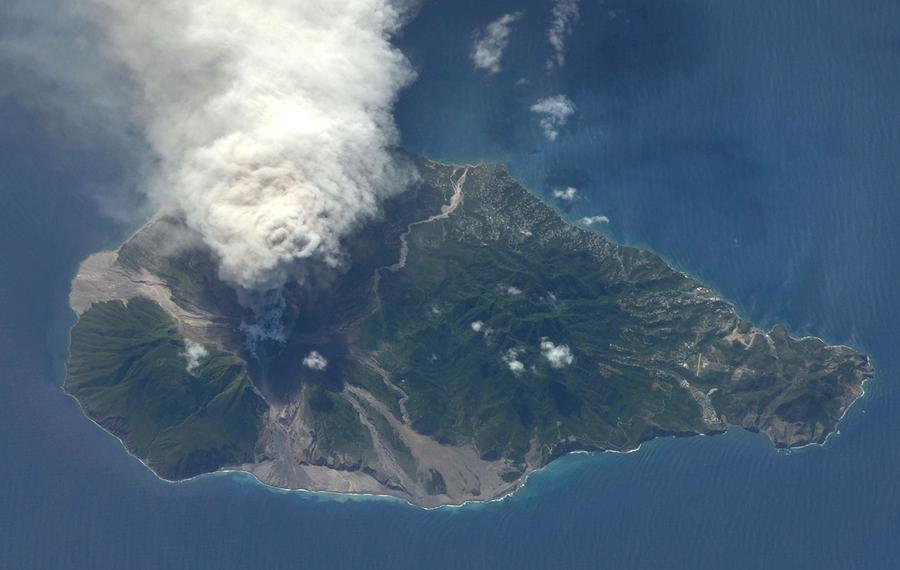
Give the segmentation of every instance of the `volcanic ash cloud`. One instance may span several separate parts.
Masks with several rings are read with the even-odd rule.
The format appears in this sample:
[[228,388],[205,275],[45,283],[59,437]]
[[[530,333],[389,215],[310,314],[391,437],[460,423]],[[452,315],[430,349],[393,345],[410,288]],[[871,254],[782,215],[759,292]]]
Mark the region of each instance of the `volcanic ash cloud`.
[[381,198],[404,188],[415,174],[394,156],[398,136],[391,112],[399,91],[415,78],[407,59],[389,42],[402,23],[400,9],[387,0],[171,1],[95,0],[90,8],[91,18],[107,32],[109,56],[126,66],[140,90],[142,104],[136,113],[159,160],[159,171],[146,188],[158,205],[182,211],[188,224],[219,257],[221,278],[248,290],[264,290],[282,286],[300,260],[315,258],[335,267],[341,263],[340,238],[377,212]]

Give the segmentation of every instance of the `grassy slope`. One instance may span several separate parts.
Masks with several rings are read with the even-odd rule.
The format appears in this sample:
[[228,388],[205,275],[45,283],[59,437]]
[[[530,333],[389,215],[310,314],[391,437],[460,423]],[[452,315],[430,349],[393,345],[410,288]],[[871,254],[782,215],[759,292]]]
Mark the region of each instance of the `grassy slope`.
[[374,459],[374,452],[370,433],[360,420],[358,413],[348,401],[329,391],[314,385],[309,391],[305,408],[309,424],[313,430],[317,450],[328,457],[334,458],[333,463],[346,467],[360,465]]
[[78,399],[90,417],[125,441],[130,451],[150,464],[163,477],[176,479],[214,470],[224,465],[252,460],[260,419],[266,405],[252,388],[242,360],[207,345],[208,354],[191,374],[186,369],[185,346],[172,321],[153,301],[135,297],[126,304],[118,301],[96,304],[83,314],[71,332],[71,347],[66,389]]

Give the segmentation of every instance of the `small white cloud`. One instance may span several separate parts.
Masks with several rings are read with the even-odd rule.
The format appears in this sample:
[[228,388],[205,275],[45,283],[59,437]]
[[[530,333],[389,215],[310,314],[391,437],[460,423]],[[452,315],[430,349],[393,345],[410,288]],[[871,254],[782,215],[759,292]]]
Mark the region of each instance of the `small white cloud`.
[[317,351],[313,350],[302,361],[303,365],[313,370],[323,371],[327,369],[328,363],[327,359]]
[[522,294],[522,290],[514,286],[509,286],[506,290],[507,294],[514,296],[516,296]]
[[553,50],[553,54],[547,61],[547,68],[562,67],[565,62],[565,43],[579,17],[578,0],[556,0],[553,7],[550,27],[547,33],[548,40]]
[[602,215],[595,215],[581,218],[578,222],[584,225],[589,226],[596,224],[602,224],[609,223],[609,217]]
[[542,116],[539,123],[547,139],[553,142],[558,137],[559,131],[568,121],[575,111],[574,103],[566,96],[562,94],[541,99],[531,106],[531,111]]
[[568,346],[564,344],[556,345],[546,337],[541,338],[540,347],[542,354],[548,361],[553,368],[561,368],[570,365],[574,362],[574,358]]
[[512,372],[517,375],[522,373],[525,369],[525,365],[518,358],[522,350],[513,348],[508,350],[502,357],[504,361]]
[[491,23],[483,30],[477,33],[471,54],[471,58],[476,68],[485,70],[492,74],[500,72],[502,59],[509,42],[509,36],[511,32],[511,25],[521,17],[521,12],[507,13]]
[[484,324],[483,321],[477,320],[478,321],[473,321],[470,325],[471,329],[476,332],[481,332]]
[[553,191],[553,197],[557,199],[570,202],[575,200],[579,191],[573,187],[568,187],[564,189],[558,189]]
[[193,374],[200,364],[200,363],[208,354],[207,349],[201,344],[188,339],[184,339],[185,347],[185,351],[183,354],[187,361],[186,369],[189,373]]

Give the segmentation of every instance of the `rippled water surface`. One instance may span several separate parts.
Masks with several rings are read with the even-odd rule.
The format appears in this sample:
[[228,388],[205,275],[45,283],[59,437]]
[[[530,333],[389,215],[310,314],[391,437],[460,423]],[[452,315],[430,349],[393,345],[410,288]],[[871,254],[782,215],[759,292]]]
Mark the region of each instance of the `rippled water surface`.
[[[893,568],[900,557],[900,356],[900,161],[900,6],[891,1],[582,2],[582,17],[570,39],[566,67],[549,73],[545,67],[549,2],[428,2],[400,41],[420,71],[419,81],[403,95],[397,115],[408,148],[442,160],[502,160],[539,195],[570,184],[582,192],[567,216],[606,215],[611,221],[600,229],[616,240],[650,248],[734,301],[743,315],[764,326],[783,321],[794,334],[813,334],[869,352],[878,374],[827,445],[780,454],[761,436],[733,430],[723,436],[653,441],[634,454],[570,455],[535,475],[521,491],[505,502],[426,512],[396,501],[271,491],[240,476],[214,476],[182,484],[164,484],[123,452],[119,444],[83,418],[76,404],[59,390],[71,316],[66,305],[67,286],[81,257],[121,239],[129,230],[100,212],[91,194],[128,178],[127,160],[111,149],[74,150],[62,144],[33,107],[8,97],[0,101],[0,468],[0,567],[5,568],[753,568]],[[490,77],[474,72],[468,59],[473,29],[512,9],[523,9],[502,72]],[[529,107],[538,97],[568,94],[578,111],[554,143],[545,140]]]

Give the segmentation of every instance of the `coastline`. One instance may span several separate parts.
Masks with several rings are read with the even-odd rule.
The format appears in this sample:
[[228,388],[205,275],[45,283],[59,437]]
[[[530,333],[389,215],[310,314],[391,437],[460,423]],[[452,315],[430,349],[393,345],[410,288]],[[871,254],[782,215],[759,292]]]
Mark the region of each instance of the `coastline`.
[[[502,168],[526,191],[556,213],[566,224],[584,231],[600,234],[612,244],[632,248],[650,253],[659,258],[670,268],[684,277],[696,282],[715,295],[718,299],[732,308],[738,317],[755,325],[762,319],[747,316],[737,303],[721,292],[719,288],[696,276],[666,255],[648,244],[641,242],[621,239],[601,230],[605,224],[585,226],[577,222],[578,215],[574,216],[560,209],[556,201],[532,189],[513,174],[509,164],[501,161],[487,160],[471,163],[443,162],[439,159],[426,158],[429,162],[461,167],[475,168],[485,166]],[[867,359],[874,369],[878,369],[871,363],[870,351],[863,346],[856,347],[849,344],[814,334],[798,333],[804,336],[793,336],[789,323],[779,320],[774,322],[761,324],[757,327],[763,332],[770,333],[775,326],[782,326],[791,337],[798,341],[812,339],[820,341],[827,347],[845,348],[866,355]]]
[[547,471],[562,458],[572,455],[582,455],[595,456],[602,454],[627,455],[639,452],[645,444],[668,439],[723,436],[732,430],[749,432],[765,438],[769,443],[773,452],[789,456],[794,452],[810,448],[825,448],[832,438],[840,434],[840,425],[849,411],[866,395],[865,384],[876,377],[865,378],[861,384],[862,392],[844,410],[834,429],[827,434],[822,442],[813,442],[794,447],[777,447],[768,434],[751,430],[738,426],[730,426],[720,431],[708,433],[675,434],[655,436],[639,443],[635,448],[621,451],[601,449],[595,450],[579,449],[567,451],[552,458],[545,464],[528,472],[501,495],[488,499],[469,499],[460,503],[429,506],[417,504],[404,497],[396,495],[361,492],[324,490],[281,487],[264,482],[250,471],[228,467],[182,479],[168,479],[161,476],[142,459],[130,451],[124,441],[88,416],[78,399],[65,389],[65,382],[59,388],[69,398],[75,402],[82,416],[108,436],[113,437],[121,446],[127,455],[138,462],[158,480],[170,485],[188,484],[212,477],[228,476],[245,478],[269,491],[285,494],[305,494],[319,496],[337,501],[352,499],[364,500],[371,499],[398,501],[411,507],[427,511],[446,509],[457,509],[506,501],[522,490],[534,474]]
[[[640,442],[632,449],[621,450],[597,449],[572,449],[551,455],[546,463],[527,472],[513,482],[496,497],[481,499],[467,499],[459,503],[450,503],[425,506],[400,495],[367,492],[283,487],[264,482],[254,473],[245,469],[229,466],[183,479],[167,479],[161,476],[142,459],[131,452],[123,440],[89,417],[81,402],[66,389],[68,370],[61,386],[64,393],[78,403],[82,415],[108,434],[116,438],[128,454],[137,460],[160,480],[174,484],[183,483],[220,474],[239,474],[248,475],[259,484],[273,490],[328,495],[339,497],[364,497],[397,499],[417,508],[431,510],[449,507],[457,508],[472,504],[483,504],[502,501],[513,495],[528,482],[532,474],[545,470],[559,458],[572,454],[592,454],[604,453],[629,454],[639,451],[644,443],[671,437],[690,437],[706,435],[720,435],[736,428],[760,434],[759,430],[733,425],[709,433],[689,432],[675,434],[662,432]],[[840,433],[839,425],[851,408],[866,392],[865,383],[873,377],[866,377],[860,384],[860,393],[847,403],[830,431],[826,433],[821,442],[810,442],[794,447],[787,445],[781,446],[767,433],[763,432],[775,451],[787,453],[812,446],[824,447],[835,433]],[[734,303],[722,297],[713,289],[673,265],[670,261],[650,249],[627,245],[633,248],[644,250],[658,256],[675,271],[713,293],[737,313],[737,308]],[[814,335],[808,335],[795,340],[814,339],[827,347],[840,348],[856,351],[853,347],[843,344],[830,344],[822,338]],[[80,317],[70,304],[70,309],[75,318],[68,331],[66,356],[71,352],[71,332]],[[569,221],[557,211],[566,224],[587,231],[592,231],[602,234],[612,243],[618,243],[596,228],[585,228]],[[519,185],[545,204],[556,210],[553,204],[533,192],[527,186]],[[136,235],[159,217],[156,213],[131,236]],[[470,165],[451,164],[446,166],[470,168],[492,163],[479,163],[474,166]],[[756,329],[768,336],[778,326],[788,329],[783,325],[774,325],[767,331]],[[871,367],[871,358],[866,354],[866,361]],[[127,240],[111,253],[118,252]],[[501,163],[493,163],[500,168],[505,168]],[[77,271],[71,282],[77,279]]]

